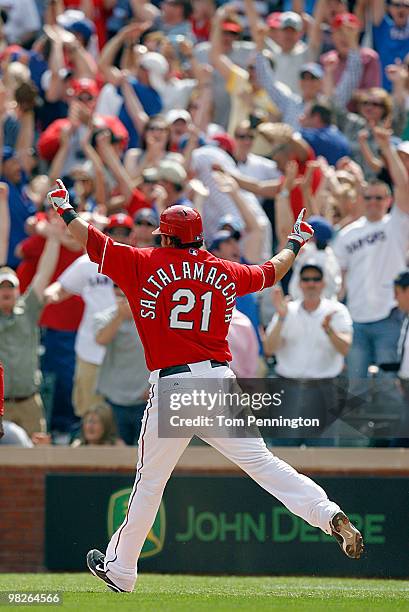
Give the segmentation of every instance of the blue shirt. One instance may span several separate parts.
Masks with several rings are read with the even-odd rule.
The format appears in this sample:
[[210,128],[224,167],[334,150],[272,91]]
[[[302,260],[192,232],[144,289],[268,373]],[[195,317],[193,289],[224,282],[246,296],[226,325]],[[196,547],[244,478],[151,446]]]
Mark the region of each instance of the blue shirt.
[[393,20],[389,15],[385,15],[381,23],[377,26],[373,26],[373,41],[374,49],[379,53],[382,70],[382,87],[389,91],[392,89],[392,84],[385,74],[385,68],[387,65],[394,64],[397,57],[403,61],[405,57],[409,52],[409,19],[404,28],[399,28],[395,25]]
[[347,139],[336,126],[332,125],[324,128],[305,128],[301,129],[301,135],[313,149],[316,155],[317,156],[321,155],[326,158],[330,165],[335,165],[338,160],[344,156],[351,156],[351,151],[349,143]]
[[21,261],[14,254],[14,250],[19,243],[27,237],[25,230],[25,223],[28,217],[34,215],[36,211],[35,207],[29,198],[25,194],[24,187],[26,182],[24,177],[21,183],[17,185],[11,183],[2,177],[2,181],[7,183],[9,188],[9,203],[10,225],[9,245],[7,261],[7,265],[15,269]]
[[[130,77],[129,81],[139,99],[144,110],[149,117],[160,113],[163,107],[160,95],[153,88],[142,84],[134,78]],[[123,101],[119,114],[119,118],[127,129],[129,134],[129,142],[128,147],[133,148],[137,147],[139,143],[139,136],[128,113],[124,102]],[[120,94],[119,89],[118,92]]]

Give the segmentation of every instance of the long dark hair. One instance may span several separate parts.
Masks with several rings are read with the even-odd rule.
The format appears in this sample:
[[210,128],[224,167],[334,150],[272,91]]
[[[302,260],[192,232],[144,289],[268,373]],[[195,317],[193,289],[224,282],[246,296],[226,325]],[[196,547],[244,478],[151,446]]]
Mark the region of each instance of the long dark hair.
[[147,144],[146,141],[146,133],[150,126],[156,122],[160,122],[164,124],[168,131],[168,138],[165,146],[165,150],[169,152],[170,146],[170,126],[168,125],[164,116],[160,114],[150,116],[140,137],[140,148],[145,152]]

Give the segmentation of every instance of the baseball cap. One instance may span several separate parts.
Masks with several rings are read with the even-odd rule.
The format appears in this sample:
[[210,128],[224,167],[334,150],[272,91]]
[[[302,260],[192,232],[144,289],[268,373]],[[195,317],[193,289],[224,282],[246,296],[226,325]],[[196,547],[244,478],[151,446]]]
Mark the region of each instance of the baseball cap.
[[225,133],[217,133],[212,136],[210,140],[216,142],[219,147],[231,155],[235,154],[234,153],[235,147],[235,142],[233,138],[229,134]]
[[187,110],[181,109],[172,109],[166,114],[165,119],[168,124],[171,125],[177,121],[178,120],[182,120],[189,124],[189,122],[190,124],[192,119],[190,114]]
[[118,213],[108,217],[108,223],[105,229],[109,231],[114,228],[122,227],[132,229],[133,227],[133,218],[128,215],[124,213]]
[[187,178],[187,174],[183,166],[179,162],[169,159],[165,159],[160,162],[158,170],[158,180],[165,180],[176,185],[183,185]]
[[140,66],[148,71],[150,84],[153,89],[161,90],[165,84],[164,76],[169,72],[169,65],[166,59],[160,54],[156,52],[146,52],[142,57],[139,64]]
[[239,234],[238,239],[244,229],[244,225],[241,219],[229,213],[227,213],[221,217],[218,223],[218,229],[220,230],[224,229],[224,226],[230,226],[233,230]]
[[322,267],[316,263],[312,261],[311,262],[307,262],[301,267],[300,272],[300,277],[306,269],[313,269],[317,271],[318,271],[321,276],[322,279],[324,275],[324,271]]
[[280,20],[280,29],[291,28],[299,32],[301,31],[303,26],[301,17],[297,13],[290,11],[285,12],[281,13]]
[[398,152],[401,152],[409,155],[409,141],[403,141],[399,143],[396,148]]
[[336,30],[345,25],[352,26],[356,28],[360,28],[361,24],[358,18],[354,14],[350,13],[343,13],[337,15],[333,20],[331,24],[332,30]]
[[269,28],[273,28],[277,29],[281,27],[281,12],[275,12],[270,13],[266,19],[266,23]]
[[17,275],[10,271],[5,270],[4,272],[0,272],[0,285],[4,282],[9,282],[14,286],[12,287],[18,288],[19,286],[19,280],[17,276]]
[[319,242],[329,242],[333,236],[333,228],[331,224],[324,217],[318,216],[313,216],[308,219],[308,222],[314,230],[314,238]]
[[229,19],[223,22],[221,27],[222,31],[229,32],[237,34],[240,34],[243,30],[241,23],[237,20]]
[[23,58],[29,58],[29,52],[25,49],[19,45],[14,44],[8,46],[4,49],[0,55],[0,60],[18,61]]
[[94,169],[91,160],[86,160],[84,163],[78,164],[73,167],[70,174],[74,180],[79,179],[94,179],[95,177]]
[[86,18],[84,18],[74,22],[70,25],[65,28],[67,30],[75,34],[81,35],[84,39],[87,45],[91,37],[95,32],[95,27],[92,21]]
[[74,9],[68,9],[62,13],[57,16],[57,24],[66,29],[74,23],[82,20],[86,18],[85,14],[82,10]]
[[310,62],[305,64],[301,67],[299,74],[301,76],[306,73],[310,74],[316,79],[322,79],[324,75],[324,72],[320,64],[314,62]]
[[397,285],[401,287],[409,287],[409,268],[407,268],[395,277],[394,281],[394,285]]
[[85,78],[73,79],[70,84],[70,89],[71,87],[74,95],[78,95],[82,93],[88,93],[94,97],[96,97],[99,92],[97,82],[93,79],[83,77]]
[[158,221],[156,216],[154,212],[151,208],[145,207],[138,210],[134,216],[134,223],[137,224],[144,221],[156,228],[158,225]]
[[219,230],[213,237],[211,242],[210,244],[209,251],[213,251],[218,249],[221,244],[229,240],[233,239],[237,239],[230,231],[226,230]]

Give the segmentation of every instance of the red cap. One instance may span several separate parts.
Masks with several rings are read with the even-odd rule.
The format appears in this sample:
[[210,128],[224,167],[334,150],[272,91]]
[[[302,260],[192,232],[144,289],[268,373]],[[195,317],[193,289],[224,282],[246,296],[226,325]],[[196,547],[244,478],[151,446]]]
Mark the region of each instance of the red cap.
[[333,31],[345,25],[353,26],[358,29],[362,26],[358,18],[354,14],[350,13],[344,13],[336,16],[333,20],[331,26]]
[[165,235],[179,238],[182,244],[189,244],[203,239],[203,229],[201,217],[197,210],[181,205],[174,205],[167,208],[161,213],[160,220],[160,226],[151,233],[154,235]]
[[115,228],[122,227],[132,229],[133,227],[133,219],[129,215],[122,213],[116,213],[118,214],[111,215],[108,219],[108,224],[105,229],[108,230]]
[[281,12],[272,12],[267,18],[266,22],[268,27],[271,28],[279,29],[281,26]]
[[219,133],[212,136],[211,141],[216,141],[219,145],[219,147],[231,155],[233,155],[235,150],[235,142],[233,138],[229,134],[225,133]]
[[6,47],[3,51],[0,56],[0,59],[3,60],[8,58],[12,55],[15,54],[19,56],[29,56],[28,51],[19,45],[15,44]]
[[222,30],[228,32],[237,33],[241,33],[243,30],[241,24],[235,21],[226,21],[222,23]]
[[98,95],[99,91],[97,83],[94,79],[84,78],[79,79],[75,79],[71,81],[71,87],[73,90],[75,96],[82,93],[88,93],[94,97]]

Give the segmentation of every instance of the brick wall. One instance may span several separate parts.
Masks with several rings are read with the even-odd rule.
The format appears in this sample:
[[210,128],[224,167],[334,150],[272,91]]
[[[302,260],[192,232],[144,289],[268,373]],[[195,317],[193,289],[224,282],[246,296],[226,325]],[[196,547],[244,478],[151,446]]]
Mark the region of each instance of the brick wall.
[[[108,454],[103,447],[73,449],[62,447],[39,447],[31,449],[21,449],[2,446],[0,450],[0,572],[38,572],[44,570],[45,488],[45,476],[50,473],[93,474],[106,472],[133,477],[135,471],[136,453],[133,447],[111,447]],[[409,476],[409,449],[380,449],[292,448],[274,448],[278,456],[308,475],[368,475]],[[240,470],[220,454],[208,447],[191,447],[182,455],[175,472],[193,474],[214,473],[239,474]]]
[[0,466],[0,572],[35,572],[44,571],[44,540],[45,518],[45,475],[53,472],[64,473],[90,473],[107,472],[111,471],[123,475],[134,475],[128,468],[116,468],[111,470],[105,467],[100,469],[93,467],[25,467]]

